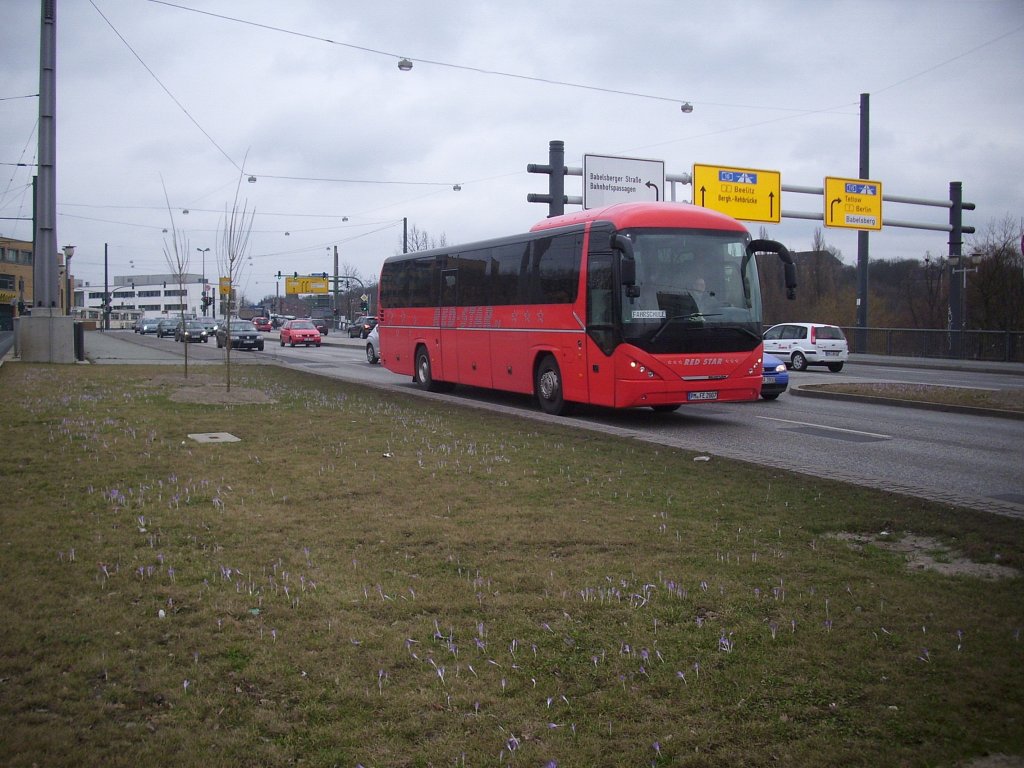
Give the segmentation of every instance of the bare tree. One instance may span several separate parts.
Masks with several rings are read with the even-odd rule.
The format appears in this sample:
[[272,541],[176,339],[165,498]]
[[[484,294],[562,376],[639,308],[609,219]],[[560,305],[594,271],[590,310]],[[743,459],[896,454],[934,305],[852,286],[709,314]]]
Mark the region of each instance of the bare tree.
[[413,225],[408,229],[406,243],[399,242],[399,250],[395,253],[401,253],[402,246],[407,246],[408,251],[412,252],[447,246],[447,239],[444,233],[437,237],[433,237],[426,231]]
[[[191,249],[188,238],[184,231],[177,229],[174,223],[174,215],[164,186],[165,199],[171,223],[170,232],[170,243],[165,237],[164,248],[164,253],[166,261],[179,287],[180,315],[179,321],[184,329],[187,293],[185,287],[185,275],[188,269]],[[189,344],[186,336],[184,340],[184,376],[188,379],[188,362]]]
[[970,239],[969,248],[971,255],[977,258],[976,273],[963,273],[967,287],[966,306],[974,327],[989,330],[1024,330],[1024,256],[1021,251],[1022,238],[1024,238],[1024,220],[1015,220],[1009,215],[1000,220],[992,220]]
[[226,337],[226,389],[230,393],[231,383],[231,322],[237,315],[238,288],[245,255],[248,249],[255,211],[239,200],[242,178],[240,174],[231,207],[226,209],[217,256],[222,276],[227,277],[227,310],[224,314]]

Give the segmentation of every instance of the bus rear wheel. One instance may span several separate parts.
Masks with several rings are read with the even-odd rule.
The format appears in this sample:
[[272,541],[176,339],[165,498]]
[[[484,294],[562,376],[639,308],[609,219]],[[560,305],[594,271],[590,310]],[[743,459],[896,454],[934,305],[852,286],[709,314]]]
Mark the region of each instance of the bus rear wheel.
[[551,415],[566,415],[569,410],[569,404],[564,400],[562,375],[556,360],[552,355],[546,355],[538,364],[535,375],[535,396],[542,411]]

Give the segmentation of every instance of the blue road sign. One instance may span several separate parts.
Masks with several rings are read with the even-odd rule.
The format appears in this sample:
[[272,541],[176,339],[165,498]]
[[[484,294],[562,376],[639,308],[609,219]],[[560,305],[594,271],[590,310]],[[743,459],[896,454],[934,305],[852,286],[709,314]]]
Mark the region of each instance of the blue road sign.
[[719,170],[719,181],[739,184],[752,185],[756,185],[758,180],[757,173],[723,170]]
[[871,184],[861,184],[848,182],[845,186],[845,192],[849,194],[860,195],[878,195],[878,190],[877,185]]

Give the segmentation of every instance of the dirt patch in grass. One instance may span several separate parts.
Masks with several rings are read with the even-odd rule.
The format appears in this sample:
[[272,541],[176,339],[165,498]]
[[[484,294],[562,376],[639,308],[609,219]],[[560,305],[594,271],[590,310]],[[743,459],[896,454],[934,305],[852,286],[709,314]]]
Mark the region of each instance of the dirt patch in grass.
[[273,404],[276,400],[264,392],[259,390],[234,384],[229,391],[223,377],[206,374],[192,374],[186,379],[180,375],[165,374],[148,377],[146,385],[169,390],[168,396],[170,400],[181,403],[219,405]]
[[1010,567],[993,563],[980,563],[969,559],[951,549],[935,538],[908,533],[897,539],[888,534],[883,534],[879,537],[850,533],[839,533],[834,536],[856,548],[862,548],[869,545],[883,550],[900,554],[905,557],[908,571],[929,570],[951,576],[964,575],[989,580],[1015,578],[1020,575],[1019,571]]

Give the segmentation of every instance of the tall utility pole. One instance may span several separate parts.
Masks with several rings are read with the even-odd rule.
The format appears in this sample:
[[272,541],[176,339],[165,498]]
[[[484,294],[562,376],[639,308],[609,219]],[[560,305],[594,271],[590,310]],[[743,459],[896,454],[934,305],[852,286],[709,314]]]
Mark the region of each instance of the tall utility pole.
[[[869,233],[865,230],[858,230],[857,278],[857,313],[856,352],[867,352],[869,244]],[[869,169],[869,94],[863,92],[860,96],[860,140],[859,177],[866,180],[870,178]]]
[[53,308],[57,306],[58,280],[56,261],[58,249],[55,227],[56,156],[55,123],[56,99],[56,41],[55,0],[41,0],[40,85],[38,116],[38,174],[36,189],[33,272],[34,287],[33,306],[38,307]]
[[16,344],[24,362],[74,363],[75,358],[74,321],[72,316],[64,314],[57,301],[60,294],[56,226],[56,132],[55,123],[56,99],[56,0],[41,0],[40,59],[38,146],[38,171],[34,181],[33,282],[32,312],[29,317],[19,318],[16,333]]
[[101,326],[101,330],[109,330],[109,323],[111,303],[111,294],[109,290],[109,273],[108,250],[108,244],[104,243],[104,289],[103,308]]
[[339,257],[337,244],[334,248],[333,275],[333,312],[335,328],[336,330],[340,329],[340,292],[339,269]]

